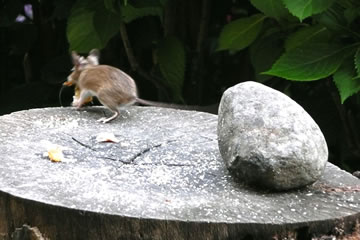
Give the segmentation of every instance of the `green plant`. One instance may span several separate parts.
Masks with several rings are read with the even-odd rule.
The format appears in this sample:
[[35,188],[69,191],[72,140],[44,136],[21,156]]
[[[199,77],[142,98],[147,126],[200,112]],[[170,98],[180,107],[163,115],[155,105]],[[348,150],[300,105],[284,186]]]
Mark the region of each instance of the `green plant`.
[[182,96],[182,88],[184,80],[185,70],[185,48],[183,42],[178,39],[175,35],[168,35],[164,34],[153,36],[155,31],[145,36],[138,36],[144,38],[143,41],[150,41],[144,45],[154,45],[153,54],[153,67],[160,71],[161,77],[144,70],[140,65],[137,57],[134,51],[133,42],[129,40],[126,24],[129,24],[138,19],[150,16],[156,17],[164,29],[164,18],[163,13],[167,0],[153,0],[149,1],[141,0],[124,1],[110,0],[96,0],[92,1],[84,0],[77,0],[72,8],[68,23],[67,34],[70,45],[70,49],[85,53],[94,48],[102,49],[106,46],[111,38],[120,33],[129,61],[133,70],[152,82],[160,89],[162,84],[171,91],[172,100],[177,101],[183,101]]
[[[342,127],[344,142],[342,146],[337,146],[337,151],[341,151],[336,162],[346,169],[349,159],[360,159],[360,145],[359,130],[354,123],[357,117],[359,100],[353,97],[353,101],[347,101],[347,106],[343,105],[347,99],[360,91],[360,27],[360,2],[355,0],[250,0],[252,5],[261,12],[231,22],[224,26],[220,35],[218,50],[226,50],[233,52],[248,48],[256,79],[262,83],[274,78],[280,78],[296,82],[310,82],[323,79],[325,84],[319,85],[334,99],[332,107],[336,108]],[[337,89],[333,89],[332,84],[329,80],[333,82]]]
[[240,50],[250,45],[252,62],[259,80],[264,80],[263,74],[275,76],[294,81],[313,81],[323,79],[332,76],[340,95],[342,104],[350,96],[360,91],[360,31],[358,27],[360,15],[360,2],[353,0],[341,0],[337,1],[331,0],[270,0],[266,1],[258,0],[251,0],[251,3],[263,14],[257,14],[231,22],[224,27],[220,35],[218,50]]

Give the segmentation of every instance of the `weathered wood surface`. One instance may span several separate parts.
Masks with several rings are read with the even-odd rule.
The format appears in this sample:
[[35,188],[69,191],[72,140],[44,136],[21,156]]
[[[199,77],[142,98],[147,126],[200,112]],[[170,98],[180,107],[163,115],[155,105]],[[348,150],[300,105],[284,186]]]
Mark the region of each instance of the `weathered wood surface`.
[[[51,239],[268,239],[285,236],[300,239],[324,235],[357,234],[360,211],[360,180],[329,163],[323,177],[313,185],[299,190],[278,193],[254,190],[235,182],[226,169],[219,154],[216,134],[217,116],[204,113],[147,107],[132,107],[121,112],[123,116],[108,125],[95,122],[103,115],[104,108],[90,108],[85,111],[76,111],[71,108],[53,108],[22,111],[0,117],[0,239],[10,239],[10,234],[25,223],[36,228],[45,236]],[[64,154],[68,161],[53,164],[44,154],[49,143],[65,146]],[[96,136],[103,132],[114,133],[120,143],[96,143]]]

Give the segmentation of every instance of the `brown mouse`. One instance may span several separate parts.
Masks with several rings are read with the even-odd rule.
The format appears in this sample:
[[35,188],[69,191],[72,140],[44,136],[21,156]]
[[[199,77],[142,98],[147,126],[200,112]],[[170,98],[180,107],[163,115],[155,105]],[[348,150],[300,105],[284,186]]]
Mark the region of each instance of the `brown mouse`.
[[114,114],[108,118],[102,118],[97,121],[105,123],[109,122],[118,117],[119,113],[118,107],[122,107],[131,105],[137,102],[146,105],[175,108],[180,109],[195,110],[193,107],[161,103],[140,99],[138,96],[137,87],[135,81],[128,75],[119,69],[108,65],[99,65],[99,51],[95,49],[89,53],[87,58],[80,56],[74,51],[72,53],[72,60],[74,65],[73,72],[68,76],[67,80],[63,85],[68,86],[75,85],[79,92],[80,93],[75,95],[72,105],[77,108],[81,108],[85,103],[89,102],[89,98],[93,96],[97,97],[101,104],[111,110]]

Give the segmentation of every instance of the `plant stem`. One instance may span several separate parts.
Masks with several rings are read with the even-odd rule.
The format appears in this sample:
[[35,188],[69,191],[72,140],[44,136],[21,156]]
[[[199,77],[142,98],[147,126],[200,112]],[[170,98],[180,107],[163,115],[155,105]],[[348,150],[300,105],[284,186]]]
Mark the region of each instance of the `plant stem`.
[[327,86],[331,95],[337,110],[345,133],[345,137],[348,147],[352,154],[353,154],[358,157],[360,156],[360,144],[358,135],[355,128],[354,124],[350,121],[349,116],[350,113],[347,114],[345,108],[343,104],[341,104],[340,99],[338,93],[334,88],[331,83],[331,79],[325,82]]
[[154,84],[158,91],[159,94],[161,92],[159,91],[164,91],[163,87],[160,85],[158,79],[153,76],[151,76],[145,71],[141,68],[134,54],[133,49],[129,40],[129,39],[125,23],[122,21],[120,24],[120,32],[121,36],[124,46],[130,65],[133,71],[137,72],[138,74],[147,80]]
[[176,5],[174,1],[174,0],[170,1],[167,1],[164,7],[164,15],[163,22],[164,36],[168,36],[173,35],[175,27],[175,17],[173,16],[176,16]]
[[200,25],[198,37],[197,42],[196,51],[200,53],[204,52],[203,51],[203,44],[208,31],[208,26],[210,17],[210,13],[211,1],[209,0],[203,0],[202,3],[202,9]]
[[131,67],[133,71],[137,71],[139,67],[139,65],[134,55],[134,53],[129,40],[126,27],[124,22],[122,21],[120,24],[120,32],[121,36],[124,46],[129,62]]
[[203,0],[202,2],[201,13],[201,18],[199,26],[199,31],[197,39],[197,42],[195,50],[195,55],[193,59],[191,79],[191,83],[193,83],[197,82],[197,101],[200,105],[201,104],[203,96],[203,76],[202,76],[204,64],[204,43],[208,32],[208,28],[210,16],[211,1],[209,0]]

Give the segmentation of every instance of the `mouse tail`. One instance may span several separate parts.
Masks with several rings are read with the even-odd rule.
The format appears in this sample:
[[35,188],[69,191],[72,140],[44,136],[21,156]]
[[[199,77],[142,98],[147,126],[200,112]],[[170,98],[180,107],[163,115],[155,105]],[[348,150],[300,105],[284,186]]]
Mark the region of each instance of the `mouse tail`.
[[177,104],[166,103],[153,101],[141,99],[142,98],[136,98],[136,102],[142,105],[149,106],[161,107],[166,108],[171,108],[185,110],[196,110],[191,107],[193,106],[189,106]]
[[59,91],[59,97],[58,95],[59,99],[59,103],[61,107],[63,107],[62,100],[61,96],[62,96],[63,89],[68,86],[64,85],[62,85],[62,86]]
[[206,112],[210,113],[217,114],[218,106],[218,104],[211,105],[207,106],[187,105],[173,104],[169,103],[165,103],[153,101],[145,100],[140,98],[136,98],[136,102],[142,105],[148,106],[152,106],[159,107],[176,109],[183,110],[197,111]]

